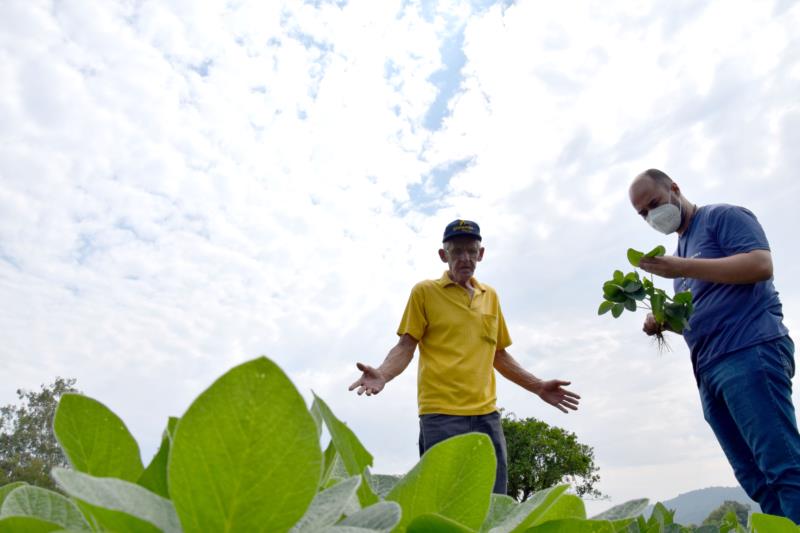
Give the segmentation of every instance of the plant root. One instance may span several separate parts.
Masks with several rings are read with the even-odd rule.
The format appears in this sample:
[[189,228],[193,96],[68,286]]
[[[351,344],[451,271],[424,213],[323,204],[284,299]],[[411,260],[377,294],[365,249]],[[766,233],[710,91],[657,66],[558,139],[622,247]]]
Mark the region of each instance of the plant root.
[[670,346],[662,331],[658,331],[654,336],[654,341],[657,345],[659,355],[663,355],[666,352],[671,352],[671,346]]

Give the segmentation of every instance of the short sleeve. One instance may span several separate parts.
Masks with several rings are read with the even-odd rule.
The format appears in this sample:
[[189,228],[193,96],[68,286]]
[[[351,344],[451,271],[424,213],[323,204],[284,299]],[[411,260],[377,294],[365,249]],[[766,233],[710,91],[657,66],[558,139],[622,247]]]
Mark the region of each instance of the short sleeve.
[[412,290],[396,334],[400,336],[407,334],[411,335],[415,340],[420,341],[426,330],[428,323],[425,311],[424,302],[424,294],[422,286],[418,284]]
[[497,346],[497,350],[504,349],[511,345],[512,343],[502,311],[498,304],[498,327]]
[[718,243],[721,249],[725,254],[730,255],[749,252],[755,250],[769,250],[769,244],[763,229],[754,214],[745,208],[733,206],[727,206],[721,209],[716,221],[716,234]]

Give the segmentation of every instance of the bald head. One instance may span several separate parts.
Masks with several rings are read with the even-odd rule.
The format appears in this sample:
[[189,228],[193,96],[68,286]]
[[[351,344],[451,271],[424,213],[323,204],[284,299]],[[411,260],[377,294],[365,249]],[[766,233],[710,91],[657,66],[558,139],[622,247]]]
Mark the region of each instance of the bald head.
[[642,182],[649,182],[650,184],[658,186],[665,190],[669,190],[674,182],[666,173],[657,169],[648,169],[637,176],[631,184],[631,190],[635,187],[640,186]]

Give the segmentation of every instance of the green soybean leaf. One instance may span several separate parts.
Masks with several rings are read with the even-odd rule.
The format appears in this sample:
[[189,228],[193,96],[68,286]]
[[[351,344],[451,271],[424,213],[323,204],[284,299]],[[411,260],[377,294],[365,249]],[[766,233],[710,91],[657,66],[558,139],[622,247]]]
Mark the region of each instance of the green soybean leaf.
[[526,530],[530,533],[616,533],[621,530],[620,526],[609,521],[601,520],[586,520],[574,518],[565,518],[546,522]]
[[[328,482],[331,477],[335,463],[339,458],[335,447],[332,441],[330,441],[323,455],[323,467],[319,485],[321,487],[327,487]],[[314,412],[312,409],[312,416]]]
[[0,533],[46,533],[58,531],[63,529],[60,525],[33,517],[23,516],[10,516],[0,518]]
[[181,526],[174,508],[170,501],[155,494],[138,485],[120,479],[95,477],[79,472],[58,467],[53,469],[53,477],[64,491],[77,500],[81,508],[89,513],[102,529],[122,533],[136,533],[140,531],[162,531],[166,533],[180,533]]
[[350,515],[346,518],[328,530],[332,533],[388,533],[393,530],[400,520],[401,514],[401,507],[395,502],[379,502]]
[[538,522],[541,523],[552,520],[572,518],[586,520],[586,515],[585,506],[582,500],[578,496],[570,494],[563,494],[539,517]]
[[4,500],[7,495],[12,491],[19,487],[27,485],[27,483],[19,481],[20,482],[14,482],[1,486],[0,487],[0,508],[1,508]]
[[667,509],[661,502],[657,502],[654,506],[650,517],[647,522],[648,526],[658,525],[662,528],[673,524],[674,511]]
[[614,282],[604,282],[603,288],[604,296],[609,297],[615,296],[623,292],[622,286]]
[[165,430],[163,435],[161,444],[157,452],[151,461],[137,481],[137,484],[165,498],[169,498],[167,475],[167,467],[170,445],[169,431]]
[[644,253],[636,250],[630,247],[627,252],[627,257],[631,265],[638,268],[639,267],[639,263],[641,259],[644,255]]
[[627,281],[624,287],[624,292],[629,294],[639,292],[642,288],[642,284],[637,281]]
[[623,272],[619,270],[615,270],[613,274],[612,280],[617,284],[621,285],[622,284],[624,280],[624,276]]
[[217,380],[194,401],[178,423],[171,448],[168,466],[169,492],[185,531],[286,531],[299,520],[315,495],[321,473],[322,457],[315,424],[302,397],[282,370],[267,358],[261,357],[233,368]]
[[661,245],[659,245],[652,250],[646,254],[645,253],[644,257],[649,258],[651,258],[665,255],[666,251],[665,247]]
[[554,506],[568,488],[568,485],[559,485],[554,487],[537,492],[527,500],[514,507],[502,522],[488,531],[491,533],[517,533],[525,531],[529,528],[542,522],[542,517],[546,516],[549,509]]
[[759,513],[752,513],[749,520],[752,530],[756,533],[797,533],[800,528],[787,518]]
[[40,519],[60,526],[65,529],[72,529],[80,531],[90,531],[89,525],[84,518],[81,512],[73,502],[59,493],[38,487],[26,485],[17,488],[8,494],[0,510],[0,517],[11,516],[28,516]]
[[643,300],[647,297],[647,293],[644,288],[642,288],[635,293],[627,295],[638,301],[642,301]]
[[644,512],[649,502],[649,499],[634,499],[613,507],[591,518],[594,520],[608,520],[610,521],[636,517]]
[[368,474],[368,480],[372,488],[374,493],[381,497],[385,497],[403,477],[398,475],[374,474]]
[[625,281],[637,282],[641,280],[640,279],[639,275],[636,271],[632,271],[625,275],[624,280]]
[[618,318],[622,313],[624,309],[624,304],[622,303],[616,303],[612,308],[611,312],[613,317]]
[[361,482],[361,476],[353,476],[317,494],[303,516],[297,524],[290,529],[290,533],[315,533],[333,525],[339,520],[351,500],[355,497],[357,488]]
[[601,303],[598,309],[598,315],[602,315],[606,313],[611,310],[615,303],[607,300]]
[[408,526],[406,530],[409,533],[474,533],[475,530],[467,527],[455,521],[441,515],[434,513],[418,515]]
[[358,489],[358,498],[362,507],[366,507],[378,501],[378,497],[374,494],[365,478],[365,472],[368,467],[372,465],[373,458],[353,432],[335,416],[323,400],[314,395],[314,401],[311,410],[316,410],[328,429],[335,447],[349,476],[357,475],[364,477],[364,481]]
[[633,311],[635,312],[637,308],[636,301],[635,299],[628,299],[624,304],[625,308],[629,310],[629,311]]
[[672,300],[677,303],[687,304],[692,302],[692,293],[689,291],[680,292],[675,294]]
[[496,464],[494,447],[486,434],[469,433],[445,440],[430,448],[412,470],[407,473],[387,496],[386,500],[395,501],[402,507],[402,517],[396,531],[402,533],[416,516],[433,513],[441,515],[471,529],[479,528],[489,509],[491,491],[494,483]]
[[504,521],[507,516],[509,515],[518,504],[514,499],[506,495],[496,494],[492,494],[490,508],[486,518],[480,528],[480,532],[484,533]]
[[73,468],[81,472],[100,477],[112,477],[135,482],[144,470],[138,445],[121,419],[103,404],[91,398],[79,394],[67,393],[62,396],[57,407],[54,420],[54,430],[58,441]]
[[684,319],[680,318],[671,317],[667,316],[666,321],[669,325],[671,330],[678,334],[682,333],[684,324]]
[[683,305],[670,302],[665,304],[664,305],[664,310],[667,317],[682,318],[684,315],[685,310]]

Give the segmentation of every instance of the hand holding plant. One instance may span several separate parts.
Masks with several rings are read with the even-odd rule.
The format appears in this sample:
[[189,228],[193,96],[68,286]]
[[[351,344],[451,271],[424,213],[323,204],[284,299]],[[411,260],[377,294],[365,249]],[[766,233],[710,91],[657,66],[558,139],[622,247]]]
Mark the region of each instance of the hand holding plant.
[[[654,287],[653,278],[641,277],[636,270],[626,274],[616,269],[612,278],[603,284],[603,301],[598,308],[598,315],[602,315],[610,311],[614,318],[618,318],[625,310],[634,311],[638,308],[647,309],[652,313],[656,326],[655,335],[661,348],[665,346],[663,330],[667,329],[680,334],[689,327],[688,320],[693,311],[692,295],[689,291],[677,293],[671,298],[664,290]],[[642,258],[662,257],[667,251],[663,246],[658,246],[646,254],[631,248],[627,253],[628,260],[637,269]]]

